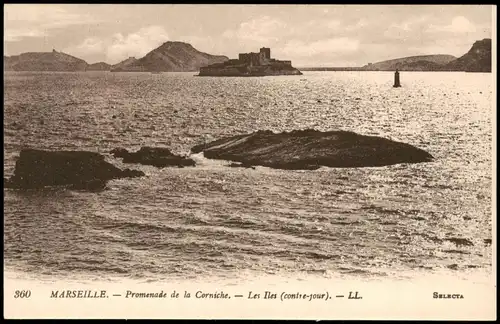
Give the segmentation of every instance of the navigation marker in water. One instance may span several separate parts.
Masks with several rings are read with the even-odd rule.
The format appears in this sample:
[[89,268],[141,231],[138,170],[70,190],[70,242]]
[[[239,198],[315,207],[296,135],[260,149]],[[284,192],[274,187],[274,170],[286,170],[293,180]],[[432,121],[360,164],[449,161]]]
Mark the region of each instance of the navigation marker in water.
[[399,75],[399,71],[397,69],[394,76],[394,83],[393,87],[401,87]]

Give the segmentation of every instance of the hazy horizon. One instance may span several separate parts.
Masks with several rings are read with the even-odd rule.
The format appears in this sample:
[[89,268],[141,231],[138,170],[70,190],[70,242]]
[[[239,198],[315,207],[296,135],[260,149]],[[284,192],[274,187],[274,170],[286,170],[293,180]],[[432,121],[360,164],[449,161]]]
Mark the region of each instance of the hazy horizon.
[[296,67],[356,66],[409,56],[442,54],[460,57],[468,51],[475,41],[492,37],[492,18],[493,6],[487,5],[277,5],[137,5],[69,4],[60,5],[44,4],[9,4],[4,6],[4,54],[9,56],[27,52],[49,52],[53,49],[82,59],[90,64],[100,62],[115,64],[129,57],[140,58],[167,41],[178,41],[188,43],[201,52],[235,58],[241,52],[256,52],[261,47],[270,47],[274,58],[291,61]]

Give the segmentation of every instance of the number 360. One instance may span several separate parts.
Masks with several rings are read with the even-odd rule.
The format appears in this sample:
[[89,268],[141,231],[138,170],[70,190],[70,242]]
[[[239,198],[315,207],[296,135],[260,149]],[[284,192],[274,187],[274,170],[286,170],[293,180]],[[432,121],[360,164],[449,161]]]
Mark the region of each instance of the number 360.
[[31,291],[29,290],[16,290],[14,296],[14,298],[29,298],[31,295]]

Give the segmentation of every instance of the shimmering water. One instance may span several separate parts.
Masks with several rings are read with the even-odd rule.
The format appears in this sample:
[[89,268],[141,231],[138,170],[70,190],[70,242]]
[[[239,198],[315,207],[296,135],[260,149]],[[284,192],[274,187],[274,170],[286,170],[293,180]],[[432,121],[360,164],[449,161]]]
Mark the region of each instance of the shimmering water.
[[[486,240],[491,239],[492,143],[492,74],[401,72],[402,88],[392,89],[393,74],[384,72],[306,72],[301,76],[250,78],[199,78],[190,73],[165,73],[161,74],[89,72],[85,73],[4,73],[4,170],[6,177],[12,174],[16,156],[22,148],[89,150],[107,154],[109,161],[120,167],[125,166],[109,155],[108,151],[118,146],[133,150],[145,146],[166,146],[178,153],[188,153],[191,146],[212,139],[264,129],[278,131],[308,128],[323,130],[343,129],[405,142],[426,150],[436,158],[435,162],[372,168],[322,169],[314,171],[287,171],[258,167],[254,170],[227,167],[225,162],[204,159],[202,155],[192,156],[199,164],[193,168],[157,168],[150,166],[129,166],[146,172],[146,177],[111,181],[104,192],[90,193],[51,189],[22,192],[4,189],[4,242],[5,270],[37,276],[48,275],[59,278],[81,277],[174,278],[219,278],[271,274],[286,276],[311,273],[323,275],[351,274],[363,277],[442,271],[462,273],[476,269],[491,270],[491,246]],[[455,245],[453,238],[466,238],[469,245]]]

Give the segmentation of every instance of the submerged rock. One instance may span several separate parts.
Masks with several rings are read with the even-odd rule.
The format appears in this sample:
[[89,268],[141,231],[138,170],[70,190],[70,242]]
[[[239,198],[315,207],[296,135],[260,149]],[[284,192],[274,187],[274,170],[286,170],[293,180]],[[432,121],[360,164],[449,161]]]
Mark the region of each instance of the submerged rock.
[[124,163],[137,163],[145,165],[151,165],[157,167],[178,166],[176,167],[195,166],[195,161],[189,158],[184,157],[173,154],[168,148],[141,147],[140,151],[134,152],[129,152],[123,148],[116,148],[111,151],[114,157],[122,158]]
[[343,131],[335,131],[323,132],[315,130],[298,130],[290,132],[276,133],[269,131],[260,131],[250,134],[240,135],[224,138],[205,144],[195,146],[190,150],[194,153],[203,152],[206,158],[228,160],[242,163],[246,165],[257,165],[280,169],[301,169],[314,170],[323,166],[344,168],[349,167],[373,167],[390,165],[402,163],[415,163],[432,161],[433,157],[425,151],[411,145],[379,137],[359,135],[353,132]]
[[144,172],[128,169],[122,170],[105,161],[103,155],[94,152],[80,151],[47,151],[32,149],[25,149],[20,152],[19,158],[16,162],[14,175],[10,179],[4,180],[4,186],[8,188],[28,189],[41,188],[48,186],[68,186],[72,189],[93,190],[104,188],[107,180],[122,178],[143,176]]

